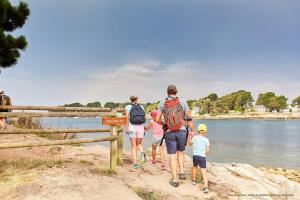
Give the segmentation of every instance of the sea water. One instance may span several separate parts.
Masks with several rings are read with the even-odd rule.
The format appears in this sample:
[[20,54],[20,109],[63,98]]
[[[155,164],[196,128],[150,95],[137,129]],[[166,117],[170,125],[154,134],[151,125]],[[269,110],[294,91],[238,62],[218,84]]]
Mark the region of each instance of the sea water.
[[[194,125],[196,126],[200,123],[205,123],[208,127],[208,131],[206,136],[210,142],[210,151],[207,160],[214,162],[229,163],[236,162],[247,163],[255,165],[261,165],[294,168],[300,168],[300,121],[296,120],[194,120]],[[53,128],[100,128],[102,127],[100,118],[43,118],[42,120],[45,126]],[[110,133],[87,133],[83,134],[78,134],[78,138],[90,138],[108,136]],[[151,147],[151,131],[146,131],[143,143],[144,147],[147,148]],[[130,147],[129,138],[127,134],[124,133],[124,147],[128,150]],[[191,148],[187,147],[186,153],[191,156],[192,155]],[[108,146],[110,142],[102,142],[97,144]],[[93,145],[96,143],[86,144],[89,145]]]

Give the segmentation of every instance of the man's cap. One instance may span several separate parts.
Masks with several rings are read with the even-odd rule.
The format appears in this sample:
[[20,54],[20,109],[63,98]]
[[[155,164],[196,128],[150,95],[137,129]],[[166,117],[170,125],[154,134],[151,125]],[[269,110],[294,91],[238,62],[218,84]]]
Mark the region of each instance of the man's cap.
[[4,91],[0,91],[0,94],[4,94]]
[[200,132],[206,132],[207,130],[207,126],[204,124],[199,124],[197,129],[199,133]]
[[177,93],[177,89],[175,85],[169,85],[167,89],[167,92],[170,93]]

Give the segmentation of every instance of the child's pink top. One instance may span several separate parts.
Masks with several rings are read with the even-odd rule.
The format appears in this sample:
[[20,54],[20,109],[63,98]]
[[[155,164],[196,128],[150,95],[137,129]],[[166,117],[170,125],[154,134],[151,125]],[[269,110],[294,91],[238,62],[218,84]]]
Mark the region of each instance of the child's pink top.
[[160,136],[164,134],[162,127],[162,125],[156,122],[154,122],[153,118],[150,122],[152,125],[152,134],[156,136]]

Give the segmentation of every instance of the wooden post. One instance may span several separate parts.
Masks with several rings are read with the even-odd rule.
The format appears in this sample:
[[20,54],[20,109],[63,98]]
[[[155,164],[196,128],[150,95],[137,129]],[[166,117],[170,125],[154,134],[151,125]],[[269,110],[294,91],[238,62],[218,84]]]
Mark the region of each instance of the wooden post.
[[[117,145],[117,141],[115,140],[111,141],[110,142],[110,169],[112,170],[116,170],[118,155],[117,150],[118,146]],[[117,126],[113,125],[112,124],[110,132],[112,137],[113,136],[116,137],[117,135]]]
[[121,128],[120,130],[121,126],[118,126],[117,140],[118,150],[118,165],[121,165],[122,167],[123,163],[123,137],[122,130]]

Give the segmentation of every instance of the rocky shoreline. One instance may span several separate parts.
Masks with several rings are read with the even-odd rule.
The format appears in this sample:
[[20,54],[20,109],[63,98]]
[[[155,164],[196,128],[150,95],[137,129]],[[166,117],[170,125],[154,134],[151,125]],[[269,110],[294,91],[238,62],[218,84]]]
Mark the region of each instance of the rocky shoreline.
[[260,169],[268,173],[270,173],[284,176],[290,180],[292,180],[296,182],[300,183],[300,169],[289,169],[277,167],[257,167]]

